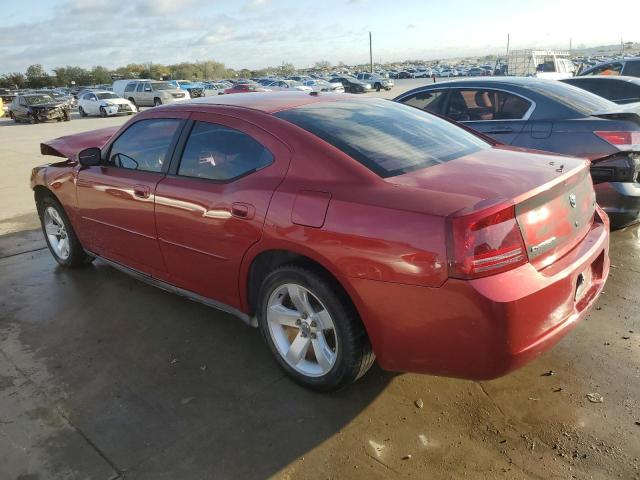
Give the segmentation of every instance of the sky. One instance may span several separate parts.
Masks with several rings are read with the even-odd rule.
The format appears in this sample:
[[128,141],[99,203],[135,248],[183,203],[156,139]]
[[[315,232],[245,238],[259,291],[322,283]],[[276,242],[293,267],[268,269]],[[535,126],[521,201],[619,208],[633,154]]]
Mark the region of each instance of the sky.
[[568,48],[570,37],[574,46],[590,46],[640,40],[637,24],[640,12],[640,0],[607,0],[605,9],[603,0],[392,0],[40,0],[2,0],[3,20],[0,27],[0,73],[23,71],[31,64],[40,63],[47,70],[66,65],[118,67],[129,63],[178,63],[182,61],[214,60],[223,62],[227,67],[256,69],[288,62],[301,69],[321,60],[351,64],[369,62],[368,31],[372,32],[375,63],[410,59],[432,59],[500,53],[505,52],[507,33],[511,39],[511,48]]

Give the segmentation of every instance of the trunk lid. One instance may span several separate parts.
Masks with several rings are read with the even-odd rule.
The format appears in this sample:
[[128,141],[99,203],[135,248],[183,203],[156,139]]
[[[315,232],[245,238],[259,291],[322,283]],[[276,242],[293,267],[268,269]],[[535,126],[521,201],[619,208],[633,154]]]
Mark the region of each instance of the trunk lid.
[[585,167],[544,191],[537,194],[516,204],[515,208],[516,216],[527,250],[529,261],[539,270],[549,265],[569,251],[586,236],[593,222],[596,202],[594,190],[588,169]]
[[452,217],[474,214],[481,211],[494,212],[504,207],[515,206],[515,215],[524,243],[529,261],[538,269],[542,269],[565,254],[585,237],[593,221],[595,206],[595,195],[589,171],[589,160],[531,151],[514,147],[498,146],[491,149],[485,150],[429,168],[386,179],[390,183],[436,192],[436,206],[427,208],[434,213]]
[[111,137],[120,127],[109,127],[90,131],[77,134],[60,137],[49,141],[41,143],[41,153],[44,155],[49,155],[67,158],[71,160],[75,159],[76,154],[85,148],[94,147],[102,148]]

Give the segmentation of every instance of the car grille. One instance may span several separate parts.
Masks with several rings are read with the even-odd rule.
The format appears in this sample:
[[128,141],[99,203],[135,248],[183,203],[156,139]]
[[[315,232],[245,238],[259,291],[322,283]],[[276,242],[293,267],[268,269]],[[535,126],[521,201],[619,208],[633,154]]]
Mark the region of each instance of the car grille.
[[171,95],[175,98],[182,98],[186,95],[183,93],[174,93]]
[[204,89],[200,88],[190,88],[189,91],[192,98],[195,98],[204,96]]
[[119,104],[118,107],[118,112],[124,112],[131,111],[131,107],[129,105],[125,104]]

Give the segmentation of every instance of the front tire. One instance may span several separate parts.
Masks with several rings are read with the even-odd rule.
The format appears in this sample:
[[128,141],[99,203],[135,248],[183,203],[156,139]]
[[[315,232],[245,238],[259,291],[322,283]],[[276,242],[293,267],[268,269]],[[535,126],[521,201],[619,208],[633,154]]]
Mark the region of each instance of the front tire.
[[154,97],[154,106],[156,107],[162,105],[162,103],[161,99],[156,97],[155,99]]
[[380,83],[376,83],[375,88],[377,92],[380,92],[381,88],[381,84]]
[[65,122],[70,121],[70,112],[65,110],[63,115],[63,119]]
[[100,115],[102,118],[106,118],[107,117],[107,113],[104,107],[100,107]]
[[294,265],[286,265],[276,269],[265,278],[260,289],[258,304],[258,323],[268,346],[281,368],[296,382],[309,389],[325,392],[337,390],[357,380],[371,367],[375,358],[365,330],[355,308],[345,293],[326,275],[314,270]]
[[47,245],[54,258],[61,266],[69,268],[76,268],[90,263],[95,258],[86,254],[62,206],[57,200],[52,197],[47,195],[42,198],[37,205],[43,231]]
[[78,108],[80,116],[82,117],[86,117],[89,115],[84,111],[83,107],[79,106]]

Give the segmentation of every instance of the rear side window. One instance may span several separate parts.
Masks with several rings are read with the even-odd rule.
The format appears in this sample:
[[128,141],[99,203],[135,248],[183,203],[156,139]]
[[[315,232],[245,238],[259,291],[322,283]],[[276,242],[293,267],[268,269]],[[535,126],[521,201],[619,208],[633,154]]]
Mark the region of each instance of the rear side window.
[[116,139],[111,148],[109,156],[109,164],[121,168],[153,172],[161,172],[165,163],[169,161],[171,153],[168,148],[172,145],[181,121],[177,119],[150,119],[140,121],[133,124],[121,135]]
[[624,67],[624,75],[629,76],[631,76],[640,77],[640,60],[636,61],[627,61]]
[[432,90],[430,91],[424,91],[415,93],[400,100],[401,103],[427,111],[439,113],[442,109],[447,90]]
[[199,178],[222,181],[230,181],[256,171],[270,165],[273,161],[273,156],[269,150],[246,133],[217,124],[197,121],[194,125],[187,141],[178,170],[178,175]]
[[447,116],[457,121],[515,120],[523,119],[533,104],[524,98],[514,94],[500,90],[480,89],[452,89],[449,96],[447,112]]
[[390,177],[439,164],[491,147],[478,137],[445,120],[419,110],[401,104],[380,99],[372,99],[368,101],[347,100],[342,101],[317,103],[279,112],[275,115],[306,130],[334,146],[382,177]]

